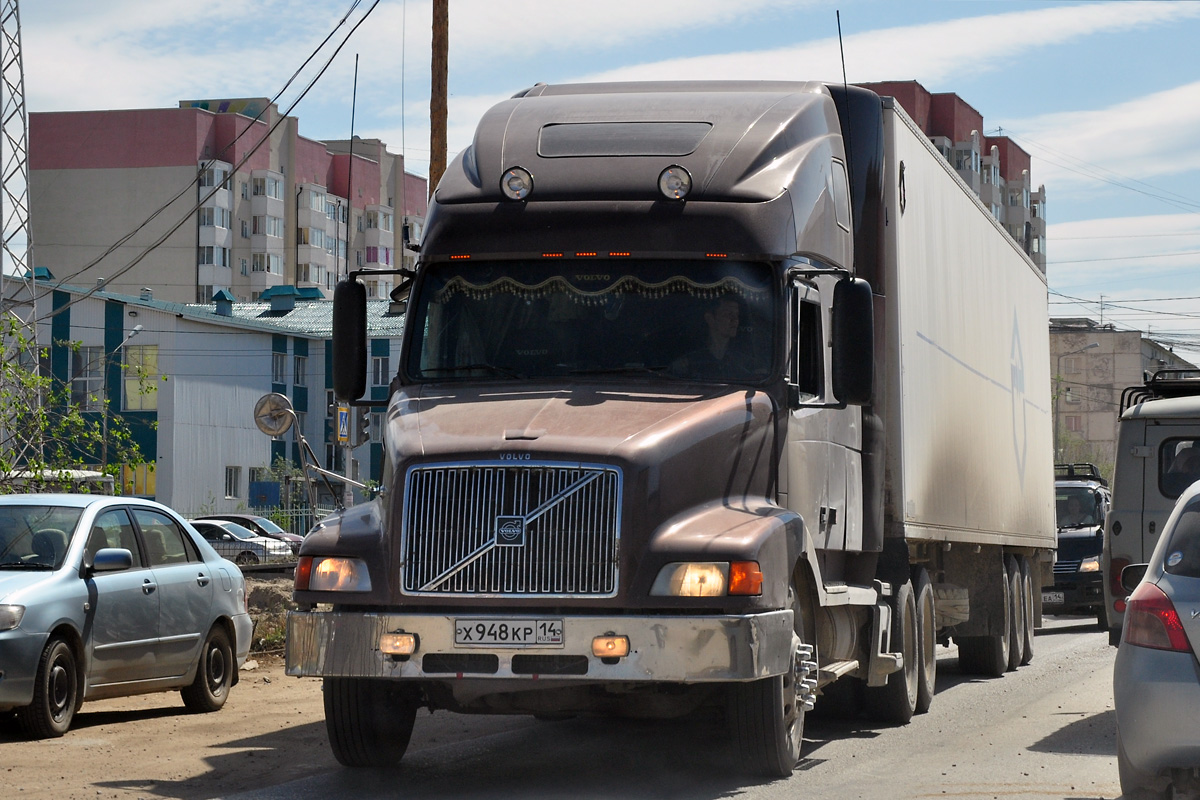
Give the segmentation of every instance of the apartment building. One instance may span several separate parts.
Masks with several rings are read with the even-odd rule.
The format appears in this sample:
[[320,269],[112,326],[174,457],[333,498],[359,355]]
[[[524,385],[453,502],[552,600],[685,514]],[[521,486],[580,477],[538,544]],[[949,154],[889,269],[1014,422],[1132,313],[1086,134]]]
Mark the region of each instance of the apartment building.
[[1196,369],[1193,365],[1139,331],[1116,330],[1112,324],[1101,324],[1089,318],[1056,318],[1051,320],[1049,336],[1053,382],[1053,406],[1056,460],[1063,462],[1095,462],[1109,477],[1115,460],[1119,406],[1122,391],[1128,387],[1142,384],[1146,373],[1168,368]]
[[1046,271],[1046,193],[1044,185],[1033,190],[1030,174],[1030,156],[1008,136],[984,136],[983,116],[955,93],[931,93],[916,81],[890,81],[859,84],[881,95],[894,97],[911,117],[1010,235],[1019,243],[1042,272]]
[[[37,246],[37,266],[47,267],[64,282],[140,296],[145,288],[159,299],[179,303],[208,303],[223,289],[240,302],[255,301],[271,288],[286,285],[316,290],[328,298],[338,278],[357,268],[389,269],[416,260],[405,242],[418,240],[426,209],[426,179],[404,171],[403,157],[390,153],[380,140],[322,142],[300,136],[298,118],[281,116],[277,107],[263,98],[183,101],[178,108],[30,114],[29,154],[32,237]],[[393,275],[367,280],[370,296],[385,299],[395,284]]]

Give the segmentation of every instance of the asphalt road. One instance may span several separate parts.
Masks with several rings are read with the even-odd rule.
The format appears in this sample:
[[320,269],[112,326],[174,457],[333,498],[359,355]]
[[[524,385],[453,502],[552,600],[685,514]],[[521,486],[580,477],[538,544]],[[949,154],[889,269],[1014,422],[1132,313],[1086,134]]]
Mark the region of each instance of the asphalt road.
[[1087,618],[1049,618],[1036,638],[1034,663],[998,679],[980,679],[959,674],[955,648],[939,648],[937,692],[930,712],[901,727],[858,721],[807,720],[803,761],[788,780],[751,781],[739,775],[728,754],[725,732],[716,719],[692,719],[667,723],[596,719],[543,722],[524,717],[480,718],[438,713],[419,717],[411,749],[399,771],[332,769],[270,788],[225,795],[240,800],[308,798],[549,798],[798,798],[1116,798],[1120,793],[1117,776],[1111,678],[1115,650]]

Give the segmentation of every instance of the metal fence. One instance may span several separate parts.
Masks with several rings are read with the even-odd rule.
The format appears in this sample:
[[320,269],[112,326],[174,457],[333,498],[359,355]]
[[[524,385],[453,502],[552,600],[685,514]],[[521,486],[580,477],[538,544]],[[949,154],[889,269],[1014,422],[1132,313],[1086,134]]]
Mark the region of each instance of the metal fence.
[[226,513],[249,514],[268,518],[286,531],[303,537],[319,522],[336,509],[322,507],[310,508],[306,506],[289,507],[267,507],[224,509],[220,511],[208,508],[187,513],[180,512],[185,518],[190,519],[217,513]]

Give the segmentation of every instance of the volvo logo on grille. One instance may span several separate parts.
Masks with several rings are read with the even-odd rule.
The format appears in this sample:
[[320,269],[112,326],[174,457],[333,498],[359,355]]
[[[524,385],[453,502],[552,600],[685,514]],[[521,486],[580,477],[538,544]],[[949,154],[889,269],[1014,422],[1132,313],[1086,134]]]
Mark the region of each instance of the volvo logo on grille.
[[497,516],[496,521],[496,544],[500,546],[525,546],[525,525],[523,517],[505,516]]

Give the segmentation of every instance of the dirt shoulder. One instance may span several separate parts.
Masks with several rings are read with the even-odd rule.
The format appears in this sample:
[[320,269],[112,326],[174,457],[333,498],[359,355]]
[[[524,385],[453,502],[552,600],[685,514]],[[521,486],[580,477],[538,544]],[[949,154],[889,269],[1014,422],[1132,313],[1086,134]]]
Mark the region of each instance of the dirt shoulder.
[[255,650],[222,711],[210,714],[188,713],[177,691],[85,703],[67,734],[59,740],[24,741],[11,715],[0,715],[0,781],[8,798],[133,798],[164,797],[199,800],[282,783],[336,766],[326,738],[320,680],[287,677],[284,671],[281,630],[291,592],[291,579],[250,580],[251,613],[256,620]]

